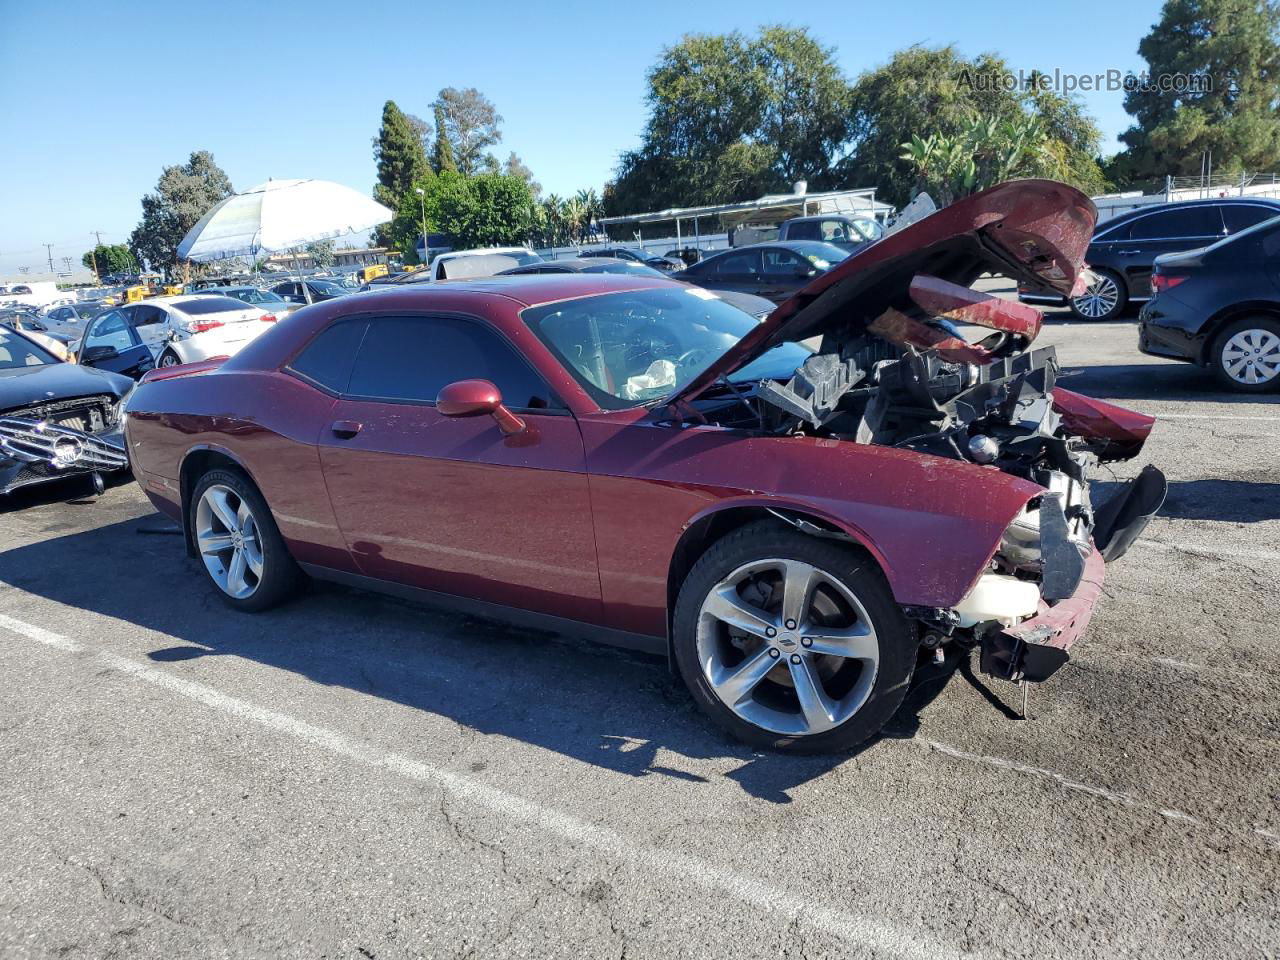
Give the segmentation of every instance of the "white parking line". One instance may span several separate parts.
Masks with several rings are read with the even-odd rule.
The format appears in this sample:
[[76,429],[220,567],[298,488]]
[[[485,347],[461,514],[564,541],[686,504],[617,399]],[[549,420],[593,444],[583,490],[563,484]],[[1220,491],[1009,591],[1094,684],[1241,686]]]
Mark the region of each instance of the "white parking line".
[[1157,413],[1149,414],[1155,417],[1158,421],[1164,419],[1191,420],[1217,420],[1240,421],[1264,421],[1271,422],[1280,421],[1280,415],[1274,416],[1256,416],[1234,415]]
[[804,896],[728,870],[688,854],[646,846],[611,830],[463,776],[228,695],[207,686],[110,652],[91,648],[75,640],[1,614],[0,626],[12,633],[66,652],[90,651],[100,661],[131,676],[237,718],[244,719],[366,765],[387,770],[414,781],[437,786],[466,803],[543,830],[573,844],[588,847],[658,876],[678,877],[727,894],[758,907],[806,922],[819,930],[885,954],[907,958],[974,957],[953,947],[929,942],[919,931],[863,917],[816,903],[811,895]]

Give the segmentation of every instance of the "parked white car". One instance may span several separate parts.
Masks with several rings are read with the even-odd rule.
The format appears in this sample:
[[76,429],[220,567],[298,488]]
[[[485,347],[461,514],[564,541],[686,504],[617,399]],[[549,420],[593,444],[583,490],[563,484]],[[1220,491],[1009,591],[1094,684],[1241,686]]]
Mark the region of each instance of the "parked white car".
[[[430,267],[430,280],[460,279],[493,276],[504,270],[542,261],[540,256],[523,247],[494,247],[448,252],[438,255]],[[414,278],[421,278],[422,274],[415,274]]]
[[184,295],[158,298],[109,309],[92,320],[80,344],[78,358],[81,363],[136,376],[152,365],[162,367],[194,362],[218,356],[231,356],[268,329],[278,319],[275,314],[230,297],[203,295]]

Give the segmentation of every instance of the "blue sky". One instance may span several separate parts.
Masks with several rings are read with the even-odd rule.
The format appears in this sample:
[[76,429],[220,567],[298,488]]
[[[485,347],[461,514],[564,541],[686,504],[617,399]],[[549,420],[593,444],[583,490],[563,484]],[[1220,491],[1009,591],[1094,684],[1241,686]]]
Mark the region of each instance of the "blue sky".
[[[886,61],[893,51],[912,44],[955,44],[966,54],[997,51],[1016,69],[1086,73],[1143,68],[1136,44],[1159,16],[1159,0],[1083,2],[1055,9],[1004,0],[860,0],[795,7],[771,0],[606,2],[360,3],[104,3],[0,1],[0,123],[7,144],[0,156],[0,278],[47,269],[43,242],[54,242],[54,257],[80,258],[99,229],[105,242],[123,241],[140,216],[139,198],[153,187],[163,166],[184,161],[194,149],[210,149],[238,189],[271,178],[318,177],[369,190],[375,180],[371,145],[386,98],[423,117],[441,86],[479,87],[505,117],[500,157],[515,149],[548,191],[567,193],[606,182],[620,152],[636,145],[644,119],[645,73],[663,49],[688,32],[720,32],[778,22],[810,27],[851,77]],[[1128,124],[1119,92],[1084,95],[1110,143]]]

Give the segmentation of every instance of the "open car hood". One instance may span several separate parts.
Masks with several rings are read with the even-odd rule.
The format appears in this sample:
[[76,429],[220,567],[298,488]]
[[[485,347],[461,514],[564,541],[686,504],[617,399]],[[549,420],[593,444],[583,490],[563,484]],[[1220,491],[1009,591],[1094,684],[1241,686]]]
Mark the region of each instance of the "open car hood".
[[669,402],[687,401],[778,344],[822,335],[853,336],[868,330],[894,343],[962,355],[967,348],[931,327],[923,332],[918,321],[940,316],[983,324],[1031,340],[1039,331],[1040,313],[1021,304],[962,290],[987,271],[1070,295],[1081,292],[1087,280],[1082,265],[1096,220],[1096,207],[1082,192],[1057,181],[1030,179],[1008,182],[963,199],[860,250],[795,294],[710,366],[669,398]]

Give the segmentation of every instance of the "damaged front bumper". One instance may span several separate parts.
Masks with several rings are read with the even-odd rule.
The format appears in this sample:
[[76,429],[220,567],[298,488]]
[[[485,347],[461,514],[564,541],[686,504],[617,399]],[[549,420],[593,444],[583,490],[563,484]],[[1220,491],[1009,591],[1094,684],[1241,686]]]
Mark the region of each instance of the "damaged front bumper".
[[81,474],[105,473],[128,469],[129,463],[122,434],[118,432],[91,434],[65,426],[19,417],[0,417],[0,496],[23,487]]
[[1167,480],[1155,466],[1146,466],[1139,475],[1096,511],[1097,523],[1094,529],[1094,545],[1083,563],[1083,569],[1070,595],[1057,600],[1041,599],[1034,615],[1013,625],[988,624],[981,632],[981,668],[983,673],[1005,680],[1038,682],[1046,680],[1068,661],[1070,648],[1085,632],[1102,591],[1106,563],[1120,558],[1162,506],[1167,492]]

